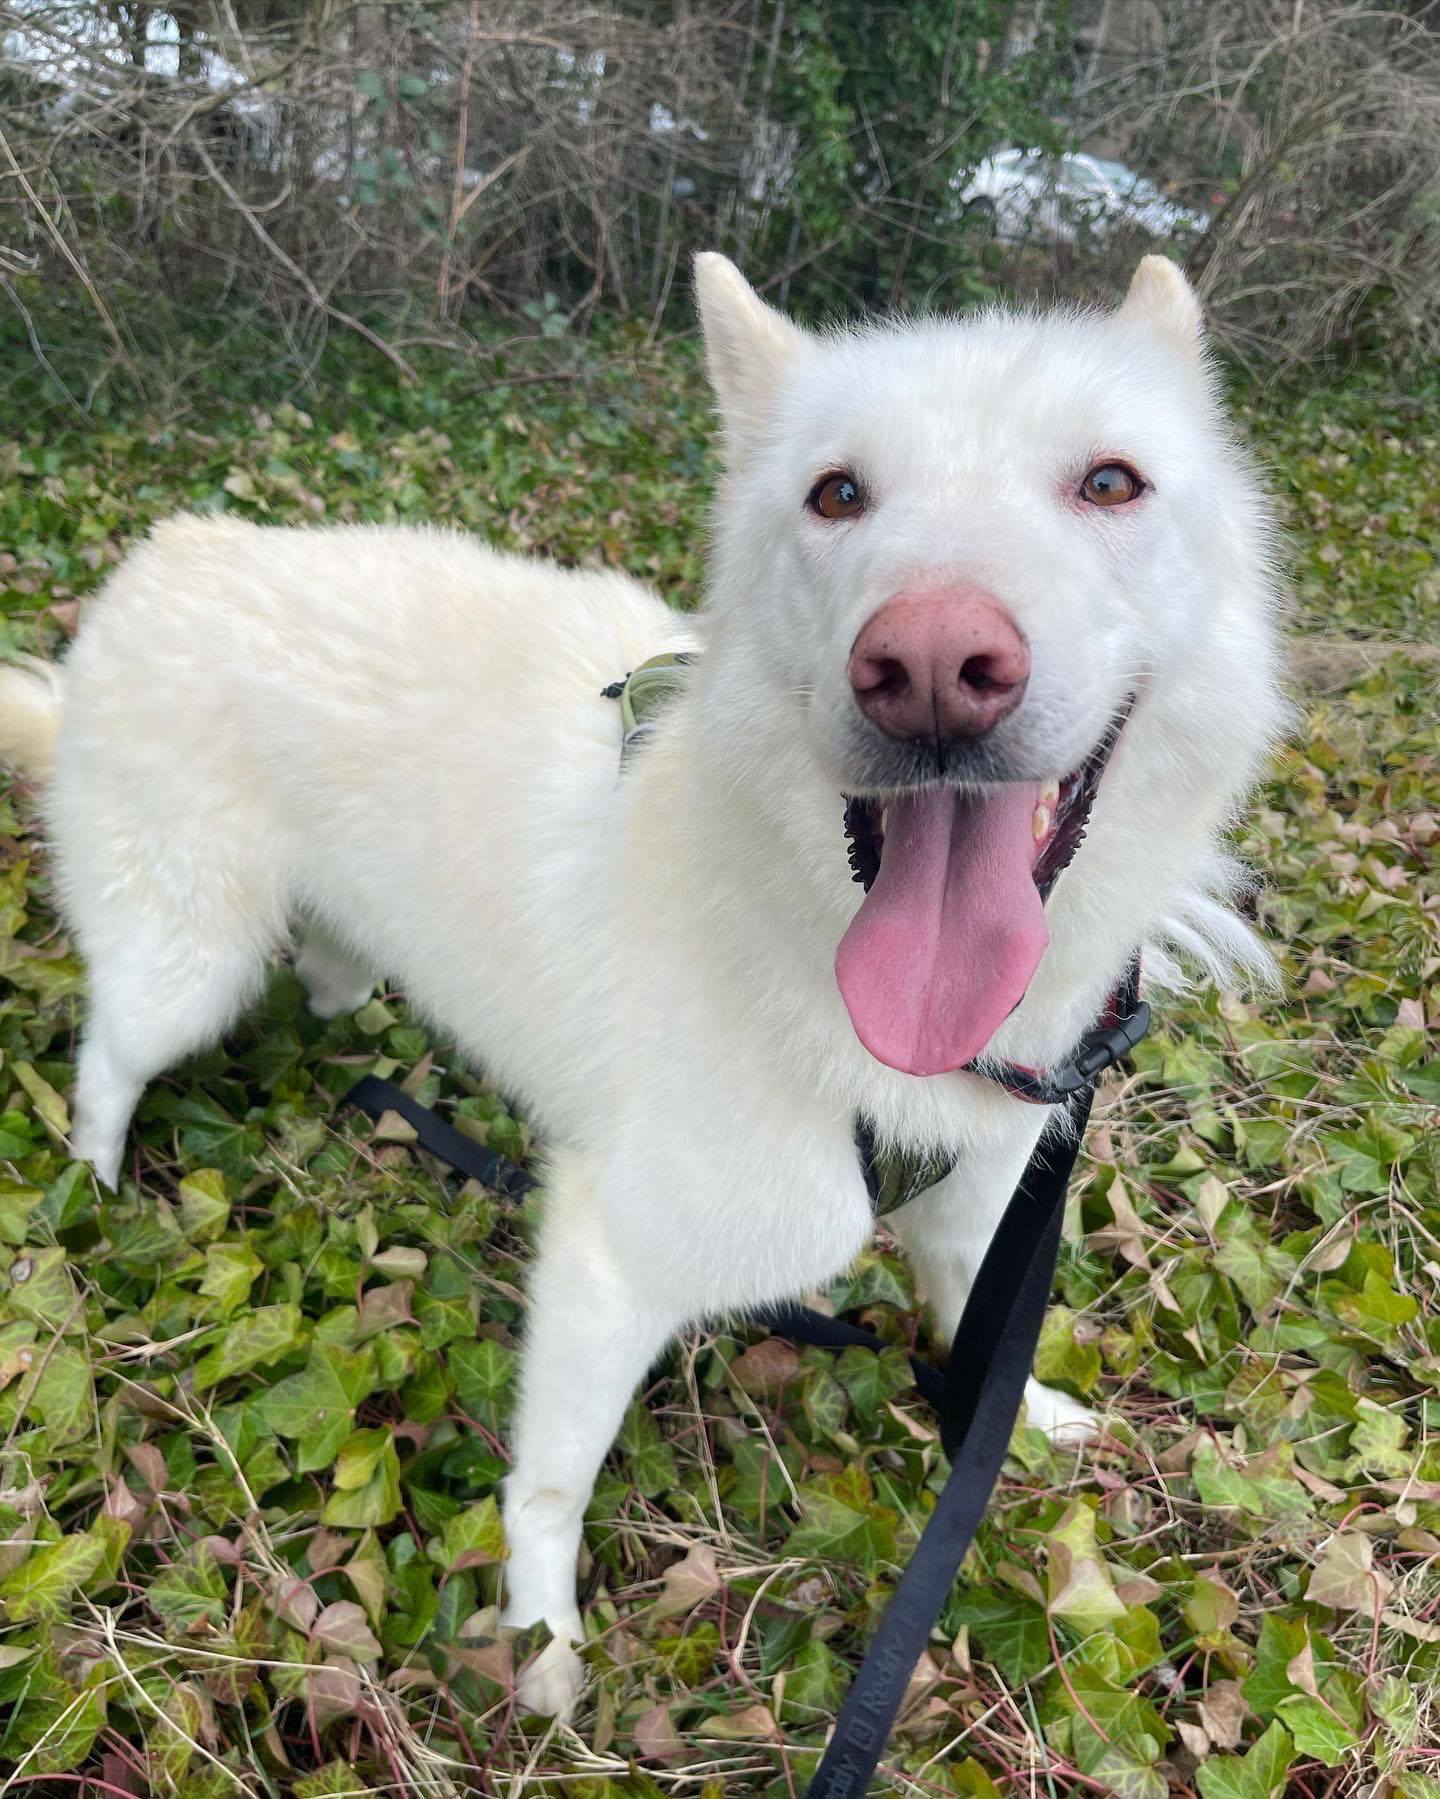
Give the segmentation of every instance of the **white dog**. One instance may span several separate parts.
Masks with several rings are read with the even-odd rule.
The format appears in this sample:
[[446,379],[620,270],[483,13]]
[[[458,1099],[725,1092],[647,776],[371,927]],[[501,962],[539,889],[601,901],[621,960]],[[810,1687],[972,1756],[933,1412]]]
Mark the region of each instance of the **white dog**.
[[[705,1316],[791,1298],[833,1278],[869,1239],[873,1223],[852,1134],[861,1117],[882,1142],[954,1154],[957,1170],[893,1219],[948,1338],[993,1225],[1050,1114],[960,1068],[979,1053],[1052,1067],[1094,1022],[1127,961],[1144,944],[1150,981],[1174,978],[1168,943],[1218,973],[1265,960],[1227,904],[1236,878],[1218,843],[1277,725],[1270,522],[1260,489],[1222,421],[1191,290],[1169,262],[1147,257],[1115,314],[981,315],[809,335],[764,306],[727,261],[701,257],[697,285],[728,470],[715,509],[709,606],[692,621],[620,574],[561,571],[434,530],[357,528],[291,530],[180,518],[134,551],[90,610],[62,672],[6,670],[0,683],[0,753],[48,779],[46,801],[65,906],[89,968],[90,1012],[79,1062],[75,1148],[113,1186],[130,1115],[147,1080],[220,1034],[259,987],[274,950],[299,921],[298,969],[320,1014],[359,1006],[383,971],[532,1113],[550,1150],[507,1503],[509,1622],[545,1621],[555,1638],[528,1675],[526,1703],[559,1709],[579,1688],[574,1561],[591,1483],[638,1379],[678,1328]],[[618,709],[600,690],[648,657],[684,646],[703,650],[645,747],[617,774]],[[1042,910],[1038,872],[1116,728],[1120,731],[1079,852]],[[844,796],[885,842],[879,876],[863,898],[847,866]],[[1031,1383],[1030,1418],[1048,1427],[1084,1424],[1082,1408]]]

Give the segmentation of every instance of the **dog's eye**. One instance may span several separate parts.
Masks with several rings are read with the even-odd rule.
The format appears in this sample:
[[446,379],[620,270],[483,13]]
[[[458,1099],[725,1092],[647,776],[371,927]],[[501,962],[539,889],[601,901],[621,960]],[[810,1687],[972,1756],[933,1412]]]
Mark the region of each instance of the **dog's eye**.
[[1080,489],[1080,498],[1088,503],[1102,507],[1116,507],[1138,497],[1145,490],[1145,483],[1136,472],[1122,463],[1112,462],[1095,466],[1085,476]]
[[820,480],[808,496],[807,505],[812,512],[825,519],[844,519],[856,516],[864,509],[864,497],[857,479],[847,471],[839,471],[827,475]]

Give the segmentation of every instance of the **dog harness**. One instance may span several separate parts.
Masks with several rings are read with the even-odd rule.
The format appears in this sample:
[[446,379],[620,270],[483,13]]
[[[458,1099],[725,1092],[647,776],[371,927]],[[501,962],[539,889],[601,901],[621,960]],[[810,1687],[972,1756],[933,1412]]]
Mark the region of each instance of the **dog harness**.
[[[1139,996],[1138,954],[1111,997],[1104,1020],[1058,1068],[1041,1072],[1009,1063],[968,1064],[966,1071],[995,1082],[1024,1102],[1057,1106],[1054,1129],[1047,1124],[997,1227],[976,1275],[943,1372],[917,1357],[911,1358],[917,1389],[936,1411],[950,1472],[862,1661],[807,1793],[807,1799],[858,1799],[867,1791],[916,1665],[990,1501],[1021,1406],[1053,1285],[1066,1193],[1100,1074],[1145,1035],[1150,1012]],[[393,1111],[415,1130],[417,1146],[485,1185],[517,1197],[535,1185],[536,1177],[465,1135],[389,1081],[367,1074],[346,1097],[374,1119]],[[876,1215],[896,1210],[946,1177],[955,1165],[947,1155],[915,1155],[877,1144],[865,1119],[856,1121],[854,1140]],[[623,762],[645,739],[692,656],[680,653],[653,659],[603,692],[621,703]],[[878,1351],[888,1345],[875,1333],[797,1305],[782,1305],[755,1314],[756,1323],[795,1341],[837,1349],[855,1345]]]

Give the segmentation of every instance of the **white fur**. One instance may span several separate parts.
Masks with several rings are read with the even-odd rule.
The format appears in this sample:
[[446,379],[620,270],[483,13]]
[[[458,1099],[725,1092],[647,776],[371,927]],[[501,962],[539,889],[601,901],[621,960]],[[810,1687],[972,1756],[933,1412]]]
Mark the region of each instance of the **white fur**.
[[39,779],[48,776],[52,764],[54,743],[58,732],[61,708],[61,680],[56,668],[37,659],[25,658],[20,665],[0,667],[0,762],[8,763]]
[[[687,622],[631,580],[504,557],[454,534],[414,529],[279,530],[185,518],[162,527],[117,570],[70,652],[48,804],[66,907],[90,969],[91,1011],[80,1063],[75,1147],[113,1184],[131,1109],[149,1078],[220,1033],[255,989],[293,919],[303,921],[299,968],[321,1013],[357,1005],[383,972],[528,1108],[552,1152],[506,1508],[510,1621],[545,1620],[558,1639],[525,1688],[527,1702],[562,1707],[579,1687],[574,1569],[583,1504],[636,1382],[687,1320],[801,1294],[841,1271],[872,1233],[850,1133],[859,1110],[889,1139],[956,1152],[958,1171],[894,1220],[947,1333],[1045,1114],[968,1075],[913,1078],[878,1064],[856,1040],[835,985],[832,959],[857,904],[840,823],[851,702],[844,667],[856,630],[884,599],[921,577],[983,583],[1009,608],[1030,645],[1034,673],[1011,739],[1041,777],[1082,761],[1125,692],[1138,694],[1078,857],[1049,904],[1051,942],[1030,991],[992,1047],[1032,1066],[1053,1062],[1088,1028],[1136,945],[1170,943],[1216,972],[1265,959],[1227,907],[1234,874],[1217,845],[1277,723],[1267,510],[1247,464],[1228,438],[1198,345],[1198,312],[1179,274],[1148,261],[1120,312],[881,323],[817,339],[776,318],[720,258],[700,259],[699,293],[730,463],[717,509],[708,611]],[[705,655],[633,768],[617,779],[617,711],[599,690],[649,655],[699,640]],[[1139,508],[1112,516],[1073,503],[1086,467],[1104,455],[1135,462],[1156,489]],[[861,473],[872,503],[861,519],[821,524],[803,506],[816,476],[839,465]],[[1089,1423],[1072,1401],[1031,1388],[1032,1416],[1060,1431]],[[0,738],[43,764],[33,722]],[[11,719],[37,715],[0,686]]]

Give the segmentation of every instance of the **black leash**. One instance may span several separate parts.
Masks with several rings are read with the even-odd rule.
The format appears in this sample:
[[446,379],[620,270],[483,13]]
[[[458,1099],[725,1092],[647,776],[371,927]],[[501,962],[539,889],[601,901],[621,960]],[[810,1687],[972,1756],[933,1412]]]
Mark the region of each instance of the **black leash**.
[[419,1147],[470,1178],[509,1197],[519,1197],[539,1184],[533,1175],[457,1130],[438,1114],[415,1099],[396,1084],[373,1075],[365,1075],[344,1097],[377,1122],[387,1111],[395,1113],[414,1130]]
[[987,1507],[1007,1453],[1049,1301],[1060,1238],[1066,1190],[1093,1095],[1093,1087],[1067,1103],[1064,1136],[1047,1136],[1031,1159],[983,1259],[954,1338],[937,1411],[951,1471],[847,1695],[819,1767],[807,1789],[807,1799],[857,1799],[866,1792],[915,1669]]
[[[1069,1091],[1038,1143],[986,1251],[954,1337],[945,1373],[912,1356],[917,1389],[936,1411],[951,1471],[856,1676],[809,1789],[806,1799],[859,1799],[868,1788],[912,1675],[985,1511],[1002,1468],[1033,1361],[1053,1285],[1066,1194],[1100,1074],[1140,1040],[1149,1025],[1149,1009],[1139,998],[1138,958],[1120,984],[1103,1028],[1084,1040],[1082,1082]],[[374,1118],[393,1111],[414,1129],[419,1147],[488,1186],[515,1197],[536,1186],[535,1177],[459,1132],[391,1082],[367,1075],[345,1097]],[[887,1346],[873,1333],[797,1305],[786,1305],[756,1315],[765,1328],[799,1342],[830,1348]]]

